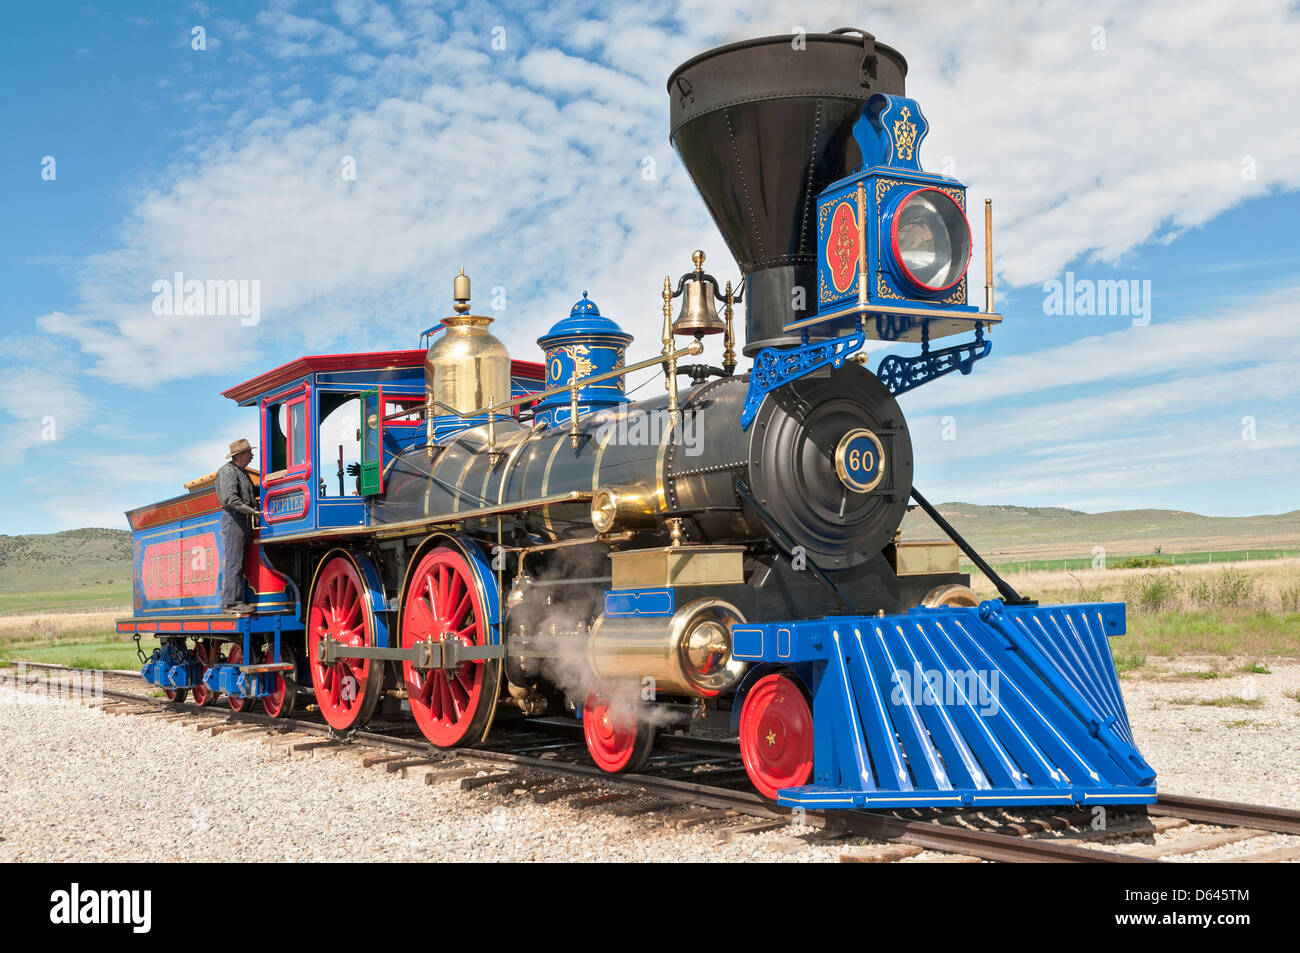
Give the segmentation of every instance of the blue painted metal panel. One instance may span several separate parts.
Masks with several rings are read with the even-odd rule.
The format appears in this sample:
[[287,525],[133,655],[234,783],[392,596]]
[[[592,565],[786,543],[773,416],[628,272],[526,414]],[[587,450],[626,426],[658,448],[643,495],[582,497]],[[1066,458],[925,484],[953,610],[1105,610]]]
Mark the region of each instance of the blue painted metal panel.
[[674,612],[675,594],[672,588],[663,589],[615,590],[608,591],[605,596],[605,615],[609,617],[657,616],[669,616]]
[[738,658],[760,663],[807,664],[813,697],[814,769],[812,784],[779,792],[780,803],[814,808],[951,806],[1155,802],[1155,774],[1135,747],[1107,639],[1124,633],[1123,604],[1007,607],[995,599],[976,608],[915,609],[904,615],[830,617],[814,621],[747,624],[733,629],[733,649]]

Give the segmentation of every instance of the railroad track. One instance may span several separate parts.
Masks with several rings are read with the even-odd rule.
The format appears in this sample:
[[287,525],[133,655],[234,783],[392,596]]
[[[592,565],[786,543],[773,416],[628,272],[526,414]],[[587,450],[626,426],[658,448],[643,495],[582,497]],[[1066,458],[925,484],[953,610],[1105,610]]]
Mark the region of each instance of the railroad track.
[[[628,814],[648,813],[662,806],[703,810],[699,819],[743,821],[742,825],[720,832],[723,839],[786,827],[831,838],[869,837],[880,844],[843,853],[842,861],[886,862],[937,850],[967,861],[1122,863],[1147,863],[1268,833],[1300,835],[1300,811],[1166,794],[1148,808],[1116,808],[1119,824],[1101,831],[1090,830],[1091,813],[1027,809],[1018,821],[1004,811],[850,811],[793,813],[762,798],[750,787],[735,743],[670,735],[658,738],[655,756],[642,772],[616,776],[605,774],[588,761],[580,727],[563,719],[534,719],[485,747],[445,750],[432,747],[408,721],[372,723],[371,729],[339,735],[316,716],[272,719],[260,713],[235,713],[223,707],[172,703],[134,691],[104,687],[100,691],[106,712],[185,715],[208,721],[214,734],[262,729],[270,743],[284,737],[294,752],[331,753],[337,750],[371,751],[361,756],[363,766],[423,775],[427,784],[458,779],[463,788],[490,788],[508,793],[524,787],[541,803],[568,798],[580,806],[611,805]],[[1224,827],[1224,833],[1194,837],[1183,850],[1176,843],[1122,852],[1094,846],[1108,839],[1135,834],[1161,834],[1192,824]],[[1300,847],[1271,851],[1262,858],[1282,860],[1300,855]],[[29,668],[73,673],[66,666],[26,663]],[[125,680],[131,676],[97,673]]]

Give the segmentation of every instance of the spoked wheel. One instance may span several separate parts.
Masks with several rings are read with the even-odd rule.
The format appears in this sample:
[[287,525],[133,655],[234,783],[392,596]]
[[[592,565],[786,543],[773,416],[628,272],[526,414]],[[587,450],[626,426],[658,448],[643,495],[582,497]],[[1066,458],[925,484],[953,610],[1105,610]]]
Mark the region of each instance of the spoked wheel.
[[378,702],[383,682],[383,663],[364,659],[338,659],[328,665],[321,661],[320,646],[327,637],[346,645],[361,646],[370,645],[373,636],[370,630],[372,622],[365,599],[362,579],[351,558],[341,553],[332,557],[319,569],[311,596],[307,643],[313,686],[320,712],[334,729],[341,731],[364,725],[370,718]]
[[203,681],[203,679],[210,667],[212,658],[216,653],[207,641],[197,641],[193,652],[200,667],[200,677],[192,689],[192,700],[194,704],[201,706],[211,705],[215,700],[216,693],[210,690]]
[[[249,713],[253,711],[257,702],[257,698],[237,698],[232,695],[227,695],[228,704],[232,711],[240,713]],[[236,641],[231,643],[227,651],[226,662],[232,665],[245,665],[242,643]]]
[[[425,554],[409,579],[402,610],[402,647],[409,648],[420,642],[453,639],[464,645],[486,645],[488,629],[482,598],[467,559],[459,551],[441,546]],[[411,711],[422,732],[435,746],[446,748],[481,743],[490,724],[499,688],[499,660],[465,661],[454,669],[418,668],[408,661],[403,663],[403,673]]]
[[[271,693],[262,699],[263,707],[266,714],[273,718],[285,718],[290,716],[295,709],[297,688],[296,673],[296,653],[289,643],[281,641],[281,661],[295,664],[295,669],[288,672],[275,672]],[[261,652],[261,661],[270,662],[274,653],[273,645],[268,645]]]
[[811,775],[813,766],[813,720],[808,704],[798,684],[784,675],[770,674],[758,680],[745,698],[740,719],[740,749],[749,779],[763,796],[775,800],[780,789],[805,785]]
[[186,701],[188,690],[184,688],[178,688],[176,689],[164,689],[164,695],[169,702],[176,703],[183,703]]
[[639,770],[650,758],[654,744],[654,725],[638,715],[635,702],[621,700],[597,693],[588,694],[583,711],[583,726],[586,745],[593,760],[600,769],[608,773],[620,773]]

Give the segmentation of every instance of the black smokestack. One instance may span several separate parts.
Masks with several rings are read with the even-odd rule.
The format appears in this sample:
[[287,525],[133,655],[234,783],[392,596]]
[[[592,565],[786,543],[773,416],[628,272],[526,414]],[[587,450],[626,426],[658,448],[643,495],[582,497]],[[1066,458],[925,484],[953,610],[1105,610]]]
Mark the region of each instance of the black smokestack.
[[[895,49],[876,43],[870,34],[842,29],[831,33],[766,37],[714,48],[677,67],[667,83],[671,102],[671,139],[747,280],[746,356],[764,347],[798,344],[798,337],[781,333],[785,322],[813,315],[817,308],[817,244],[816,197],[820,191],[861,164],[861,156],[850,133],[864,103],[877,92],[904,95],[905,60]],[[792,310],[794,287],[804,288],[805,311]]]

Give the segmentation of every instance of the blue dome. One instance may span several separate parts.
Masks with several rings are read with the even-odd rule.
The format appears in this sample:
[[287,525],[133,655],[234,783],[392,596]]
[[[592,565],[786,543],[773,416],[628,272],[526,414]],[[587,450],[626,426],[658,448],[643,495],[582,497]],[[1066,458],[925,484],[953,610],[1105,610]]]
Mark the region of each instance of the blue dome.
[[576,303],[571,310],[570,317],[575,317],[581,315],[594,315],[599,316],[600,312],[595,303],[588,298],[588,292],[584,290],[583,294],[583,298]]
[[595,302],[589,299],[588,294],[585,290],[582,298],[574,305],[568,318],[564,319],[557,323],[536,342],[543,348],[556,341],[579,336],[612,336],[620,339],[625,343],[632,341],[632,336],[626,332],[614,321],[601,315]]

